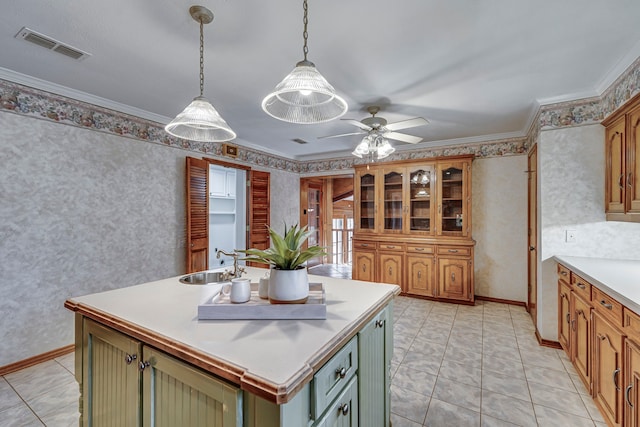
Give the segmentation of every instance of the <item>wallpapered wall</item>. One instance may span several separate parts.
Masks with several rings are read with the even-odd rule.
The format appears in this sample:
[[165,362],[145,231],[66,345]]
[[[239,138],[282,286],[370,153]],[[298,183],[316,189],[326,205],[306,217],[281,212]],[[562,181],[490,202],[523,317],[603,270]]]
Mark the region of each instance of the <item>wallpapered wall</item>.
[[[184,273],[185,175],[185,157],[194,153],[178,149],[7,113],[0,112],[0,257],[2,264],[0,271],[0,312],[4,314],[0,327],[0,367],[73,343],[73,315],[62,306],[66,298],[147,282]],[[272,201],[275,216],[286,216],[295,211],[294,222],[297,217],[297,203],[275,197]],[[288,194],[297,194],[296,181],[287,172],[273,171],[272,183],[287,188]]]
[[[540,241],[542,267],[540,273],[538,294],[539,298],[539,313],[538,328],[542,338],[557,341],[557,286],[556,263],[550,258],[555,255],[583,256],[607,258],[634,259],[640,260],[640,223],[606,222],[604,211],[604,181],[605,177],[604,126],[596,125],[541,131],[538,147],[540,189],[539,210],[541,228]],[[576,240],[573,244],[565,242],[566,229],[576,230]]]

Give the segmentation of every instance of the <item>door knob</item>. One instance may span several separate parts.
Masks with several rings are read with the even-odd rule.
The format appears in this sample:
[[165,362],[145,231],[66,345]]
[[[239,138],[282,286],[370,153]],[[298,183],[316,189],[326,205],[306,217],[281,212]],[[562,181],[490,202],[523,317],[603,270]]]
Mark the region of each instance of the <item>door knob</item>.
[[535,247],[533,246],[529,246],[529,251],[534,251],[535,249]]

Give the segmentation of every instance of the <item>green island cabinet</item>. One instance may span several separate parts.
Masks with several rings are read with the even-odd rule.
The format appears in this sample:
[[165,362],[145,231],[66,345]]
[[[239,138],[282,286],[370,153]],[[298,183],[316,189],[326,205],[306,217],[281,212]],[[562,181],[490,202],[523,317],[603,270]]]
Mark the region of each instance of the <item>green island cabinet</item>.
[[[330,346],[325,345],[314,361],[304,365],[309,369],[286,391],[276,395],[268,390],[282,390],[282,385],[271,389],[258,381],[245,384],[241,367],[234,366],[233,361],[216,360],[214,365],[225,369],[212,369],[186,344],[134,323],[121,312],[107,313],[77,299],[69,299],[65,305],[76,313],[76,378],[80,386],[80,426],[157,426],[318,427],[341,426],[390,427],[390,367],[393,345],[393,298],[400,289],[392,289],[387,296],[376,304],[371,312],[360,313],[356,322],[347,322],[347,328],[337,332]],[[301,321],[313,331],[313,321]],[[278,327],[277,321],[267,321],[267,325]],[[255,352],[261,352],[260,343],[256,343]]]

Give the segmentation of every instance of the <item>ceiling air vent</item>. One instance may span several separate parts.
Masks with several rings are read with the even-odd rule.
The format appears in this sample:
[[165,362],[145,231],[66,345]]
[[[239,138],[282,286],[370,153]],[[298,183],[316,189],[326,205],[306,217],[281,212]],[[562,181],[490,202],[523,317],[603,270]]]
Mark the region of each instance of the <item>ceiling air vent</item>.
[[16,35],[15,38],[20,38],[37,45],[77,60],[81,60],[91,55],[90,54],[63,43],[43,34],[34,31],[24,26]]
[[308,142],[299,138],[296,138],[291,140],[299,144],[307,144]]

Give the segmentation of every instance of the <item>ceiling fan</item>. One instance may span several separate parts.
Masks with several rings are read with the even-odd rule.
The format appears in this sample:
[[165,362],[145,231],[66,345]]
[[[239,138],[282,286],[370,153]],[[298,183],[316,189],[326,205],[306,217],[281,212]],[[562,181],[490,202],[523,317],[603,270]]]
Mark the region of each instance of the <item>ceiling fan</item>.
[[387,123],[387,120],[381,117],[376,117],[376,114],[380,111],[380,107],[376,106],[368,106],[367,111],[373,116],[365,118],[360,121],[352,119],[341,119],[360,128],[362,131],[347,133],[319,137],[318,139],[334,138],[352,135],[367,134],[375,134],[391,139],[413,144],[421,142],[423,138],[403,133],[397,132],[399,130],[425,125],[429,122],[421,117],[417,117],[392,123]]

